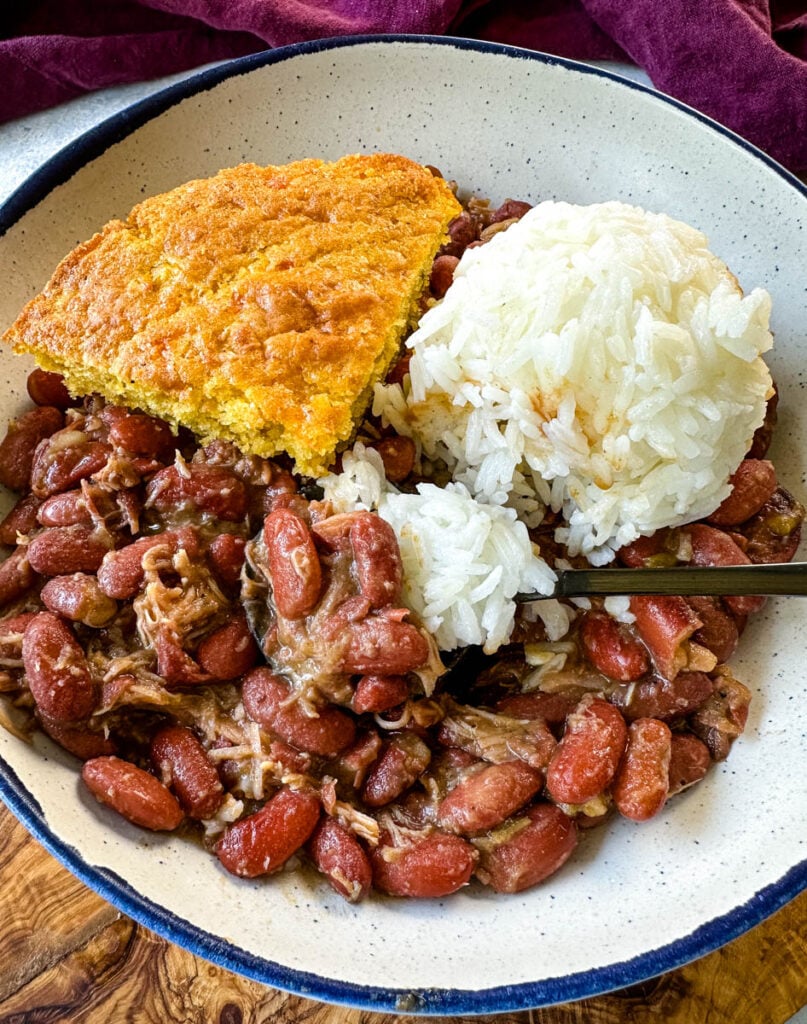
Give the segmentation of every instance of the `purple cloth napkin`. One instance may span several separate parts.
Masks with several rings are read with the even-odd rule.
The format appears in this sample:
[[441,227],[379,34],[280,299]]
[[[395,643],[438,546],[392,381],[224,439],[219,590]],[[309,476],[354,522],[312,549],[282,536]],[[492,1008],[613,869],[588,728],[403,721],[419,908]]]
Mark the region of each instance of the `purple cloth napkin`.
[[35,5],[15,4],[23,13],[0,13],[0,122],[42,109],[96,88],[155,77],[213,61],[299,41],[332,36],[386,32],[462,35],[524,46],[572,58],[631,60],[644,69],[656,86],[731,127],[794,171],[807,171],[807,0],[494,0],[114,0],[40,0]]

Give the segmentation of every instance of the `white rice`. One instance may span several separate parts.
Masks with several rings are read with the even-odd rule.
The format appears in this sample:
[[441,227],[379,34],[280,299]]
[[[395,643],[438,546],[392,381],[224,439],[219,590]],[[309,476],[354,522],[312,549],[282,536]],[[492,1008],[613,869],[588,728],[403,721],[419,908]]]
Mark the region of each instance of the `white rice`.
[[584,553],[594,565],[606,562],[620,546],[665,526],[677,525],[709,515],[729,492],[728,478],[739,463],[763,417],[772,381],[760,355],[771,347],[769,294],[759,288],[744,297],[726,266],[710,252],[701,232],[665,216],[615,202],[583,207],[547,201],[483,246],[466,251],[444,300],[426,313],[408,344],[413,351],[407,387],[378,385],[373,411],[402,434],[413,436],[429,459],[445,461],[455,482],[492,508],[507,503],[531,526],[539,521],[547,504],[563,512],[565,524],[557,533],[571,555]]
[[[450,484],[444,489],[431,484],[419,484],[416,494],[400,493],[386,481],[378,453],[359,444],[343,456],[343,471],[319,480],[335,511],[375,510],[392,526],[398,539],[404,568],[403,602],[433,635],[442,651],[469,645],[482,645],[489,654],[506,642],[512,632],[516,607],[512,597],[519,592],[551,593],[556,575],[534,550],[525,525],[517,520],[515,510],[477,502],[462,484]],[[558,639],[568,631],[571,613],[555,599],[535,603],[536,615],[543,620],[550,639]]]

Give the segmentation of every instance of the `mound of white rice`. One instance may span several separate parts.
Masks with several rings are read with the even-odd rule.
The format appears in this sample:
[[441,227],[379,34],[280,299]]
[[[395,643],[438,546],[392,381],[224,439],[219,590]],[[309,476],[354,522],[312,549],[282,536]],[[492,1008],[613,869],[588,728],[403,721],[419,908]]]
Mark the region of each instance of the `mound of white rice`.
[[531,525],[539,521],[546,503],[563,512],[566,523],[558,535],[572,554],[584,553],[597,565],[609,560],[620,546],[661,527],[685,523],[708,515],[729,492],[728,480],[762,421],[772,381],[760,354],[771,347],[769,294],[759,288],[744,297],[724,263],[711,253],[701,232],[669,218],[616,202],[584,207],[546,201],[482,247],[466,251],[444,300],[426,313],[408,343],[413,351],[409,386],[378,386],[373,409],[400,433],[415,437],[428,459],[445,461],[454,479],[489,506],[509,504]]
[[[490,654],[508,639],[513,627],[515,607],[512,597],[519,592],[551,593],[556,575],[534,551],[525,525],[517,520],[515,510],[477,502],[462,484],[450,484],[444,489],[431,484],[419,484],[416,494],[402,494],[387,483],[378,453],[359,444],[343,456],[343,471],[319,480],[335,511],[375,510],[393,527],[399,542],[404,570],[403,601],[434,636],[442,651],[469,645],[482,645]],[[569,611],[557,601],[547,600],[533,606],[545,624],[550,639],[559,639],[569,627]]]

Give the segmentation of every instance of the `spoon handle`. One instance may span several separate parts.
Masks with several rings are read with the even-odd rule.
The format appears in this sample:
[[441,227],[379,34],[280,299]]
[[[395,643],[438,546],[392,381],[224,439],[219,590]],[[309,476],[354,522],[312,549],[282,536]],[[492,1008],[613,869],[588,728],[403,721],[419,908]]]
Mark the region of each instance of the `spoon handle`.
[[[700,567],[681,566],[669,568],[607,568],[562,570],[558,572],[558,581],[552,597],[635,595],[719,596],[724,595],[807,596],[807,562],[791,563],[757,564],[730,566]],[[542,599],[541,595],[525,593],[516,595],[514,601],[521,603]]]

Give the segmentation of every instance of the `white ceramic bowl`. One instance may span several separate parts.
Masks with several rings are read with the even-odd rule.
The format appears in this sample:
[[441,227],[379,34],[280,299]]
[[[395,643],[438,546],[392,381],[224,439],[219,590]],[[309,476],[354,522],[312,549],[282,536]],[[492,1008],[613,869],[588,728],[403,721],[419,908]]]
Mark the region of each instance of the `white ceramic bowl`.
[[[487,1013],[579,998],[644,979],[704,954],[756,924],[807,885],[807,790],[801,782],[807,754],[807,636],[798,599],[772,601],[747,632],[734,667],[755,693],[747,731],[726,762],[697,788],[673,800],[658,818],[640,827],[624,820],[588,836],[571,862],[550,883],[518,896],[498,896],[473,886],[446,900],[419,902],[376,898],[352,907],[323,886],[298,875],[253,882],[235,880],[195,846],[130,828],[83,793],[71,758],[39,737],[31,748],[1,733],[3,798],[39,839],[79,877],[147,926],[209,959],[278,987],[335,1002],[425,1013]],[[762,285],[773,294],[776,347],[770,363],[782,390],[781,420],[773,454],[783,482],[804,499],[807,423],[803,338],[807,317],[807,194],[800,184],[743,141],[682,106],[626,81],[565,61],[489,45],[440,39],[385,38],[317,43],[250,57],[200,75],[121,112],[65,150],[30,179],[0,211],[0,259],[4,268],[0,328],[43,285],[60,257],[105,222],[150,195],[241,161],[278,163],[309,156],[332,158],[359,150],[391,150],[440,167],[446,175],[494,199],[626,200],[681,218],[704,230],[745,286]],[[22,406],[27,364],[3,353],[0,389],[9,416]]]

